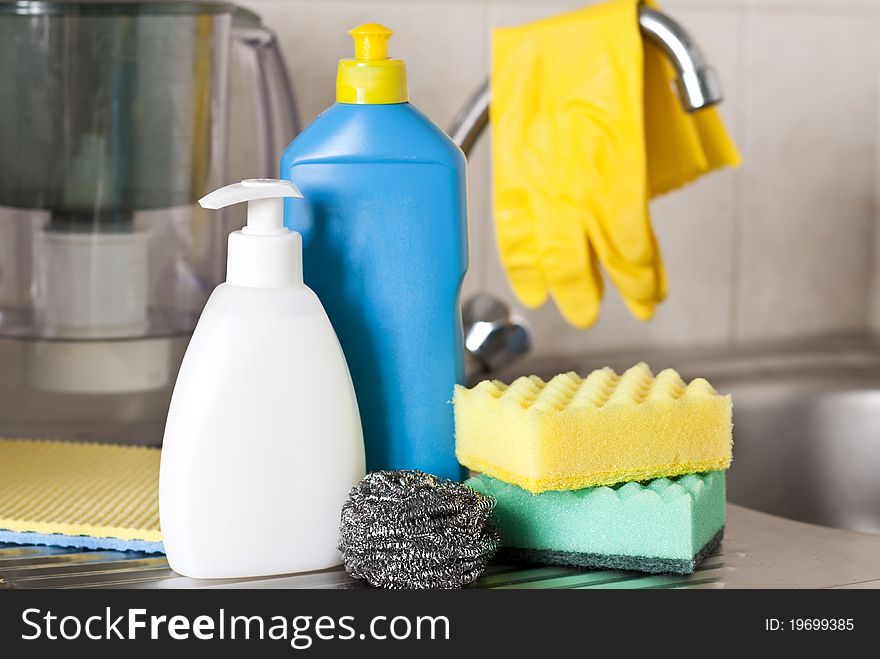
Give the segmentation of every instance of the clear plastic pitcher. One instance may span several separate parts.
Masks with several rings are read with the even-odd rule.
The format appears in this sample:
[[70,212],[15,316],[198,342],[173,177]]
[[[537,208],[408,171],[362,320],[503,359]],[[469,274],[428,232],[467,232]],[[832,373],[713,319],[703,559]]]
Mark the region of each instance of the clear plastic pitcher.
[[[279,155],[298,129],[291,87],[272,33],[262,26],[257,16],[223,2],[18,2],[0,4],[0,434],[45,434],[102,437],[127,428],[142,441],[158,440],[180,355],[209,293],[224,277],[226,235],[241,218],[209,219],[195,201],[232,178],[275,175]],[[37,430],[51,417],[56,425]]]

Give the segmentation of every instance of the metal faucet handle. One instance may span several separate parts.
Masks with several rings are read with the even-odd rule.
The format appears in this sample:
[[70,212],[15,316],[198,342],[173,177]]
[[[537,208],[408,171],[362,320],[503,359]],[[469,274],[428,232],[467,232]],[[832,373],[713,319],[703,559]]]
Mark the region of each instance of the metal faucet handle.
[[464,330],[464,343],[466,354],[466,368],[468,383],[509,365],[529,352],[531,345],[530,331],[525,320],[512,315],[508,306],[488,293],[480,293],[466,301],[462,308],[462,318]]

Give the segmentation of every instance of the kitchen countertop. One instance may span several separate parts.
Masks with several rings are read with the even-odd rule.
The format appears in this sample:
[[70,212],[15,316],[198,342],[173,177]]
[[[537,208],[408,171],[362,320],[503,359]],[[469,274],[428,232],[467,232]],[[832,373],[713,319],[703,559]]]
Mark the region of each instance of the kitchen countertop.
[[[472,587],[485,588],[880,588],[880,534],[867,534],[806,524],[729,504],[725,538],[721,546],[691,575],[649,575],[631,572],[588,570],[551,566],[493,564]],[[182,577],[170,570],[164,557],[131,552],[89,551],[27,546],[0,545],[0,588],[329,588],[340,589],[364,587],[364,582],[353,579],[340,568],[317,572],[256,579],[203,581]]]
[[[880,588],[880,534],[863,533],[804,523],[729,504],[726,534],[722,545],[691,575],[657,575],[548,566],[492,564],[473,587],[494,588]],[[813,390],[829,393],[862,392],[871,396],[880,391],[880,337],[839,337],[738,350],[692,350],[606,354],[578,359],[554,358],[525,360],[498,377],[508,380],[527,371],[547,376],[566,370],[587,371],[607,363],[619,369],[646,358],[657,369],[672,365],[687,377],[703,375],[722,388],[733,387],[740,393],[775,383],[775,393],[836,414],[822,418],[832,426],[851,413],[850,408],[832,408],[827,399],[810,397]],[[170,570],[164,556],[134,553],[0,545],[0,588],[361,588],[366,586],[340,569],[259,579],[204,581],[183,578]],[[765,435],[752,438],[740,432],[740,464],[761,464],[767,454],[760,451]],[[873,406],[864,406],[859,417],[867,429],[847,427],[850,434],[860,429],[873,447]],[[769,429],[769,437],[776,441],[792,421],[791,414],[801,415],[804,408],[792,408]],[[863,486],[874,492],[869,460]],[[753,479],[745,482],[747,493],[762,483]],[[826,481],[835,482],[833,470],[821,471]],[[730,492],[734,491],[731,471],[728,481]],[[825,469],[826,462],[809,467]],[[795,491],[787,490],[789,497],[799,496]],[[796,427],[791,437],[799,437]]]

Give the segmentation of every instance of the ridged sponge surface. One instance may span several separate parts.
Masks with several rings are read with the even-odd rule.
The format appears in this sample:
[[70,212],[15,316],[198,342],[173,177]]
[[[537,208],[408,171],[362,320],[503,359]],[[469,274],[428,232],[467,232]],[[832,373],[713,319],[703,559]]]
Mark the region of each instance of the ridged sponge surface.
[[71,442],[0,439],[0,541],[67,546],[162,551],[158,504],[158,483],[160,451],[154,448]]
[[465,466],[537,493],[552,490],[568,490],[729,468],[732,455],[732,398],[720,395],[701,377],[686,384],[675,370],[667,369],[654,376],[646,364],[640,363],[619,375],[609,368],[597,369],[584,379],[572,372],[556,376],[547,383],[535,376],[519,378],[509,386],[497,381],[485,381],[470,389],[457,385],[454,397],[457,458]]
[[722,471],[702,474],[691,474],[672,479],[660,478],[644,484],[632,482],[614,487],[603,486],[564,492],[551,492],[535,495],[513,485],[482,475],[468,480],[466,484],[482,494],[495,497],[497,526],[507,555],[543,562],[623,569],[635,569],[650,572],[691,572],[700,558],[719,542],[725,523],[725,476]]

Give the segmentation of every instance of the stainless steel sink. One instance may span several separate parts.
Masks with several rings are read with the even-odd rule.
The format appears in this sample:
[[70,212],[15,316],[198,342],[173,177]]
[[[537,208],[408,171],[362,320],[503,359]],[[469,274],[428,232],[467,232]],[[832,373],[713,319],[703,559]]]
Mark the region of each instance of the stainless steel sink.
[[803,391],[798,381],[770,381],[760,384],[731,385],[735,403],[735,459],[728,478],[729,500],[758,510],[812,523],[880,534],[880,382],[816,373],[811,377],[822,390]]
[[686,378],[705,376],[720,392],[734,395],[734,461],[728,475],[728,497],[731,502],[769,513],[811,523],[880,534],[880,347],[874,340],[843,338],[805,343],[795,346],[772,346],[747,351],[709,352],[620,353],[575,361],[548,359],[517,366],[517,372],[502,373],[502,379],[509,379],[530,369],[543,377],[571,369],[582,373],[609,362],[618,370],[644,359],[656,370],[674,366]]

